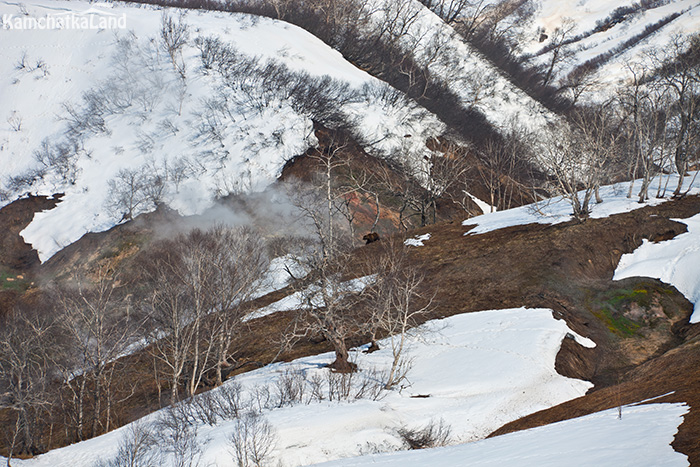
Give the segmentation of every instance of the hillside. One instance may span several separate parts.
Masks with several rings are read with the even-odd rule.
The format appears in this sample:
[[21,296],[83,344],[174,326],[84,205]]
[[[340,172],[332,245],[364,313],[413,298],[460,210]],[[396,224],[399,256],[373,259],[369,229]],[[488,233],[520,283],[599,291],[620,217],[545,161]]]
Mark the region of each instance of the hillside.
[[113,2],[33,0],[23,3],[0,2],[0,209],[0,454],[9,466],[139,466],[456,465],[592,465],[700,465],[697,357],[700,315],[700,42],[697,0],[622,2],[380,0],[156,0]]
[[[619,256],[640,246],[643,238],[656,239],[685,234],[683,225],[670,219],[687,218],[700,211],[700,201],[693,195],[682,201],[668,202],[577,224],[571,221],[551,226],[531,224],[469,235],[468,228],[455,223],[434,226],[411,233],[417,236],[430,229],[430,237],[419,247],[408,247],[413,261],[420,263],[428,275],[425,290],[438,290],[433,316],[454,316],[476,321],[431,322],[437,334],[426,334],[410,346],[413,363],[405,390],[384,395],[376,401],[338,402],[314,401],[310,388],[300,393],[302,405],[285,401],[281,410],[273,399],[263,413],[275,428],[277,448],[273,455],[296,465],[371,452],[397,449],[402,441],[395,433],[405,423],[418,428],[428,424],[437,412],[450,429],[450,444],[480,439],[511,418],[556,404],[547,423],[674,392],[660,401],[686,402],[690,407],[681,424],[673,445],[692,460],[698,455],[694,444],[683,440],[694,439],[694,372],[681,369],[694,360],[686,355],[694,346],[698,330],[687,324],[693,309],[679,293],[662,283],[638,278],[611,281],[616,261],[610,261],[610,251]],[[563,326],[563,317],[571,330],[563,328],[548,339],[549,371],[595,382],[595,388],[583,397],[558,406],[558,390],[548,389],[560,375],[535,376],[535,367],[516,372],[517,361],[541,368],[545,354],[543,337],[526,337],[546,322]],[[273,389],[285,375],[301,372],[310,386],[321,362],[330,362],[332,353],[295,361],[289,366],[277,364],[232,380],[244,385],[271,384]],[[40,465],[55,465],[68,458],[91,466],[96,453],[114,453],[124,429],[96,439],[99,449],[91,440],[38,458]],[[233,425],[221,421],[212,427],[200,426],[205,458],[226,466],[226,437]],[[356,353],[354,359],[369,376],[387,364],[389,346],[382,352],[368,354]],[[309,444],[298,439],[299,423],[322,409],[327,412],[314,424],[325,436],[302,437],[319,441]],[[264,342],[272,338],[268,324],[251,328],[250,342]],[[489,308],[504,309],[517,302],[532,307],[547,305],[555,311],[519,309],[460,314]],[[244,361],[258,361],[267,349],[257,344],[239,357]],[[463,339],[465,355],[435,353],[440,348],[460,348],[456,341],[439,345],[442,340]],[[629,311],[639,307],[650,312],[660,305],[666,318],[661,321],[653,314],[631,315]],[[596,342],[585,347],[564,336],[575,332]],[[328,345],[321,342],[305,344],[297,350],[314,354]],[[265,320],[289,319],[292,310],[280,307]],[[633,451],[636,430],[625,427],[626,441],[618,441]],[[359,257],[380,253],[379,244],[358,249]],[[440,408],[445,403],[465,407],[471,415]],[[635,408],[623,408],[623,418],[634,424]],[[655,465],[669,455],[660,450],[647,461]],[[105,240],[79,248],[83,257]],[[526,417],[515,422],[520,429],[534,425]],[[585,393],[587,385],[564,397],[569,400]],[[654,305],[639,295],[639,290],[652,295]],[[497,393],[510,400],[505,411]],[[391,420],[382,415],[389,410],[400,418]],[[513,358],[517,360],[489,363],[494,358]],[[459,361],[459,372],[446,370]],[[534,421],[550,412],[532,415]],[[460,392],[467,400],[457,403]],[[548,456],[547,451],[540,451],[536,456]],[[536,319],[544,319],[543,324],[535,326]],[[514,336],[523,331],[521,340]]]

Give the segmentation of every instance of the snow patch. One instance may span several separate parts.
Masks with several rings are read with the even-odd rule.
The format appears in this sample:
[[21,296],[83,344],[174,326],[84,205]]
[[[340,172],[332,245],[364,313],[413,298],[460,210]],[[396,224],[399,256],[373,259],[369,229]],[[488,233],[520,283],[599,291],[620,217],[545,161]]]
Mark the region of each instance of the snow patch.
[[385,467],[442,467],[461,465],[496,466],[560,466],[627,465],[655,467],[660,466],[689,466],[686,456],[674,451],[670,445],[689,408],[686,404],[652,404],[623,408],[623,417],[619,420],[616,408],[565,421],[468,444],[448,447],[362,457],[318,464],[325,467],[356,467],[370,465]]
[[[566,199],[559,197],[515,208],[482,215],[467,219],[462,224],[467,227],[475,226],[464,235],[473,235],[485,233],[513,226],[531,224],[558,224],[572,220],[572,207]],[[605,186],[600,188],[600,192],[603,202],[599,204],[592,202],[590,206],[591,211],[590,218],[604,218],[616,214],[628,212],[648,206],[655,206],[667,201],[671,200],[671,190],[666,190],[665,187],[675,187],[678,181],[678,176],[675,174],[656,177],[652,182],[648,190],[650,197],[646,203],[638,203],[635,191],[632,197],[627,197],[629,182]],[[700,194],[700,183],[695,183],[691,188],[689,184],[695,180],[695,173],[690,173],[684,180],[684,190],[690,188],[689,194]],[[665,192],[665,197],[658,198],[653,195],[658,191]],[[639,186],[640,182],[636,181],[635,186]]]
[[614,274],[614,280],[640,276],[656,278],[677,288],[694,306],[694,311],[690,319],[691,324],[700,322],[700,214],[686,219],[673,219],[688,225],[688,231],[670,240],[657,243],[653,243],[644,239],[642,245],[633,252],[622,256]]
[[428,240],[432,237],[430,233],[425,233],[427,234],[418,235],[413,238],[407,239],[403,242],[406,246],[410,246],[419,247],[424,246],[423,242]]

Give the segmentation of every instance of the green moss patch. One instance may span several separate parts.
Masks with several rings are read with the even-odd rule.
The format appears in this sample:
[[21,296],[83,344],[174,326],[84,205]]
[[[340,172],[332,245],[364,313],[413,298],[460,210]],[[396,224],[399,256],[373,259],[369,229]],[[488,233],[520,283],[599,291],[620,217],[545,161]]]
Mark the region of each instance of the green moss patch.
[[624,338],[636,337],[645,327],[654,327],[657,323],[670,317],[664,303],[666,299],[673,291],[662,286],[645,281],[634,283],[628,283],[621,287],[612,288],[594,295],[587,297],[587,307],[595,317],[602,321],[610,332]]

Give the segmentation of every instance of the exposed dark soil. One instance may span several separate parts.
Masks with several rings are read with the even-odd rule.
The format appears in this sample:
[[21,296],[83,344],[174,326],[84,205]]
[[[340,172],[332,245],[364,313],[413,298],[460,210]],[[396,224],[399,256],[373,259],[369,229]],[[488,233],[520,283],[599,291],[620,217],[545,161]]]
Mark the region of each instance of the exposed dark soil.
[[35,250],[20,237],[20,233],[32,220],[35,213],[51,209],[60,202],[61,195],[56,195],[52,198],[45,196],[31,196],[20,199],[0,209],[0,265],[17,272],[26,272],[39,263],[39,258]]
[[[693,441],[700,437],[700,420],[694,407],[700,407],[700,370],[694,368],[700,357],[699,329],[686,323],[693,308],[676,290],[655,280],[636,278],[614,282],[612,276],[621,255],[632,251],[646,239],[654,240],[667,239],[686,231],[686,225],[669,219],[689,217],[700,212],[700,197],[687,198],[602,219],[590,219],[583,223],[572,222],[551,226],[537,224],[513,227],[479,235],[463,235],[469,230],[458,222],[438,224],[411,231],[410,236],[430,232],[431,237],[422,248],[410,248],[412,260],[421,265],[426,275],[426,294],[435,294],[435,309],[432,317],[444,317],[478,310],[524,306],[553,308],[555,317],[565,319],[570,327],[599,344],[593,349],[584,349],[571,339],[565,339],[557,360],[557,369],[561,374],[593,381],[596,387],[585,397],[509,424],[497,433],[506,432],[575,416],[622,403],[634,402],[675,390],[674,396],[664,399],[688,402],[692,407],[673,446],[700,463],[700,446]],[[77,270],[88,270],[101,261],[116,259],[126,265],[149,240],[159,224],[173,222],[172,212],[161,210],[137,221],[118,226],[105,233],[88,235],[56,255],[40,269],[49,278],[69,275]],[[251,322],[235,367],[230,369],[231,375],[266,364],[276,355],[279,347],[275,344],[291,319],[291,313],[278,313]],[[160,407],[157,389],[145,370],[137,380],[135,395],[118,408],[120,423],[125,423]],[[301,340],[294,349],[277,357],[284,360],[330,350],[328,343],[316,338]],[[378,254],[382,241],[359,248],[356,253],[358,266],[364,257]],[[131,356],[125,366],[133,369],[151,366],[144,354]],[[260,299],[261,306],[281,298],[286,292],[280,291]],[[30,269],[36,269],[36,263],[29,260]],[[351,345],[362,343],[359,336]],[[32,220],[25,212],[24,221]]]
[[580,224],[572,222],[553,226],[534,225],[518,226],[479,235],[462,235],[468,229],[457,223],[424,228],[414,233],[430,232],[432,236],[423,247],[414,249],[415,257],[424,264],[432,288],[438,289],[436,312],[443,316],[485,309],[527,306],[553,308],[555,317],[564,318],[573,330],[594,340],[598,345],[593,349],[585,349],[566,338],[556,364],[560,373],[593,381],[596,385],[590,395],[507,425],[498,434],[556,421],[615,406],[620,396],[626,404],[673,391],[676,395],[663,399],[688,402],[691,408],[673,446],[688,456],[693,464],[700,464],[700,416],[695,408],[700,406],[700,384],[698,326],[687,325],[693,306],[673,288],[652,279],[632,278],[622,281],[612,281],[612,276],[622,254],[633,251],[645,238],[654,241],[670,238],[686,231],[685,225],[668,219],[689,217],[700,212],[700,198],[688,198],[601,219],[590,219]]
[[31,196],[17,200],[10,204],[0,209],[0,316],[6,313],[17,303],[21,296],[32,284],[35,270],[39,263],[38,253],[21,237],[20,233],[32,220],[35,213],[54,208],[60,201],[60,194],[52,198],[45,196]]

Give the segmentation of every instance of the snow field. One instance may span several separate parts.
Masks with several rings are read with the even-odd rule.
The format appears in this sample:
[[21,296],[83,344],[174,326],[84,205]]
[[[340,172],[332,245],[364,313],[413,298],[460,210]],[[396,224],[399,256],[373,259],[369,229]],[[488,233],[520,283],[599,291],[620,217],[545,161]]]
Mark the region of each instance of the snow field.
[[369,456],[317,464],[326,467],[350,467],[372,465],[383,467],[420,467],[424,466],[441,467],[464,465],[474,466],[555,467],[563,465],[572,466],[633,466],[637,467],[678,466],[689,466],[686,456],[674,451],[670,444],[689,407],[684,404],[649,404],[623,407],[623,417],[619,420],[616,408],[569,420],[467,444],[439,448]]
[[694,306],[694,311],[690,318],[691,323],[700,323],[700,214],[686,219],[675,219],[688,226],[688,231],[670,240],[654,243],[644,239],[642,245],[632,253],[623,255],[616,269],[613,279],[618,280],[630,277],[642,276],[656,278],[677,288]]
[[[380,400],[364,399],[353,401],[311,401],[281,408],[262,410],[278,436],[273,456],[285,466],[304,465],[364,454],[405,449],[396,430],[403,427],[420,428],[439,419],[451,428],[451,443],[479,440],[506,422],[582,395],[591,387],[590,383],[561,376],[554,369],[555,357],[565,336],[570,335],[583,345],[594,346],[592,341],[573,334],[564,321],[553,319],[551,310],[522,308],[471,313],[426,323],[410,340],[407,356],[413,361],[407,380],[397,390],[387,391]],[[107,460],[113,456],[126,427],[96,438],[59,449],[26,461],[13,460],[13,464],[23,466],[89,466],[99,459]],[[273,387],[278,379],[291,371],[303,374],[308,382],[316,375],[326,379],[328,370],[323,366],[333,361],[333,354],[329,353],[271,365],[236,377],[245,397],[253,397],[258,387]],[[205,425],[198,426],[198,439],[205,444],[202,462],[223,467],[235,464],[226,442],[235,422],[226,420],[212,427]],[[382,349],[367,355],[357,348],[352,354],[362,373],[371,378],[389,367],[392,357],[390,346],[386,341],[380,343]],[[158,417],[156,413],[148,416],[145,421]]]
[[[536,203],[515,208],[481,215],[465,220],[462,224],[467,227],[475,226],[464,235],[475,235],[513,226],[533,223],[554,225],[572,220],[572,207],[566,199],[558,197]],[[652,181],[648,190],[649,198],[646,202],[641,204],[637,202],[637,191],[633,191],[632,198],[627,197],[629,182],[605,186],[600,188],[600,192],[603,202],[597,205],[592,199],[590,206],[591,211],[590,218],[604,218],[609,216],[659,204],[671,200],[671,195],[678,182],[677,174],[658,176]],[[690,173],[684,180],[684,190],[690,188],[688,194],[700,194],[700,181],[695,179],[694,173]],[[658,186],[666,195],[662,198],[656,198]],[[641,183],[637,180],[634,186],[639,187]],[[578,195],[581,200],[583,195]]]
[[[328,78],[368,98],[350,102],[339,109],[362,133],[362,140],[378,142],[367,150],[378,154],[400,150],[409,158],[421,160],[426,151],[425,140],[443,133],[443,124],[408,100],[393,105],[376,96],[389,86],[346,62],[341,55],[304,30],[282,22],[247,15],[212,12],[190,12],[183,17],[190,30],[190,40],[176,60],[184,72],[184,80],[158,40],[163,10],[137,6],[34,0],[22,6],[9,2],[0,2],[0,14],[39,17],[59,12],[81,14],[88,10],[126,17],[127,30],[0,30],[3,46],[0,52],[0,106],[10,112],[0,123],[0,190],[10,190],[10,200],[23,193],[43,194],[66,193],[62,202],[52,211],[38,213],[22,235],[39,253],[42,262],[86,233],[105,230],[121,221],[121,213],[110,206],[109,182],[126,169],[160,176],[169,182],[162,196],[169,205],[184,215],[200,213],[211,205],[216,197],[233,192],[262,190],[278,177],[285,161],[316,144],[310,116],[295,109],[284,97],[250,95],[247,89],[227,89],[216,72],[203,70],[199,51],[192,43],[197,36],[214,36],[262,66],[271,61],[296,73],[305,73],[312,79]],[[120,98],[120,108],[108,105],[103,115],[103,129],[83,131],[77,139],[79,143],[68,177],[51,169],[30,185],[11,189],[10,178],[42,168],[33,156],[46,138],[54,145],[66,140],[67,104],[80,113],[86,108],[85,92],[100,100]],[[12,114],[21,116],[21,128],[15,131],[8,120]],[[27,67],[17,68],[25,55]],[[140,206],[137,213],[153,207]],[[168,12],[177,19],[177,9]],[[44,62],[41,68],[34,69],[37,62]]]
[[[696,0],[673,0],[649,9],[629,15],[621,22],[604,31],[598,32],[564,47],[567,54],[572,56],[557,70],[557,76],[563,78],[577,66],[604,53],[614,49],[626,41],[643,32],[648,25],[654,24],[674,13],[681,13],[678,17],[638,43],[613,57],[594,74],[597,82],[596,92],[583,94],[583,100],[602,101],[612,96],[618,87],[625,84],[631,77],[629,65],[644,60],[644,53],[653,47],[663,51],[675,36],[696,33],[700,28],[700,2]],[[573,20],[574,27],[569,37],[592,31],[599,21],[606,20],[615,9],[639,3],[634,1],[610,2],[602,0],[588,0],[584,2],[573,0],[542,0],[532,21],[523,26],[521,31],[523,52],[530,55],[537,52],[549,42],[540,43],[538,31],[542,28],[550,37],[555,29],[562,26],[567,20]],[[551,52],[534,58],[533,63],[545,64],[551,59]]]

